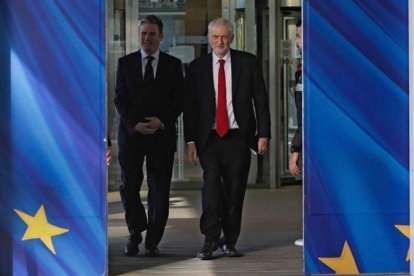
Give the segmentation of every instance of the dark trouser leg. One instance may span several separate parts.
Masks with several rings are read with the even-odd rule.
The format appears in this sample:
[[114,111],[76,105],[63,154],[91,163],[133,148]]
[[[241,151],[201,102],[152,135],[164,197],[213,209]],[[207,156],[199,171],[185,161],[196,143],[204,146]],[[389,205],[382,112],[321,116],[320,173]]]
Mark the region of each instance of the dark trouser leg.
[[131,147],[120,147],[118,157],[121,170],[121,177],[120,194],[125,213],[125,217],[129,232],[132,235],[137,235],[146,230],[147,228],[147,220],[146,213],[139,194],[143,179],[143,175],[142,168],[145,154]]
[[200,162],[204,171],[204,184],[202,192],[202,198],[203,212],[200,222],[200,228],[202,233],[206,236],[206,240],[212,239],[213,241],[217,241],[221,234],[222,229],[228,243],[235,244],[240,233],[243,203],[250,165],[250,151],[248,147],[239,135],[237,131],[231,131],[225,137],[221,138],[212,133],[205,150],[200,155]]
[[221,179],[221,168],[218,153],[219,149],[213,139],[210,139],[206,148],[200,156],[200,163],[203,169],[203,178],[204,182],[202,190],[202,213],[200,221],[200,229],[202,234],[205,235],[206,242],[216,242],[219,240],[221,233],[221,214],[223,189]]
[[202,233],[206,236],[206,240],[212,239],[217,241],[221,234],[222,229],[227,244],[235,245],[240,233],[244,197],[246,188],[250,164],[250,151],[248,147],[239,135],[237,131],[233,131],[228,133],[225,137],[221,138],[212,133],[205,150],[200,155],[200,162],[204,171],[204,184],[202,194],[203,213],[200,222],[200,228]]
[[163,235],[168,217],[169,213],[169,204],[170,188],[172,173],[174,159],[175,145],[175,140],[171,140],[171,137],[160,136],[156,138],[154,145],[149,148],[146,160],[148,188],[148,195],[147,199],[148,205],[148,226],[145,243],[147,248],[158,245]]
[[224,238],[227,245],[235,245],[240,234],[241,226],[243,205],[250,165],[251,156],[249,148],[239,139],[236,137],[232,144],[234,148],[233,149],[223,153],[222,157],[223,163],[223,182],[225,198],[222,211],[222,223]]

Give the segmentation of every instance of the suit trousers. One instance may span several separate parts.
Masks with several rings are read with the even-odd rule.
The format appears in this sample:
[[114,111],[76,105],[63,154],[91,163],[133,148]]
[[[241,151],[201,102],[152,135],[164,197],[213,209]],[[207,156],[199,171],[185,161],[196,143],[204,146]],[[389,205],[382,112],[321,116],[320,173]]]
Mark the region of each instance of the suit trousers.
[[244,139],[240,135],[238,130],[230,130],[222,139],[212,130],[205,149],[199,155],[201,165],[203,169],[203,176],[204,184],[202,190],[202,215],[200,221],[200,230],[205,236],[206,241],[213,241],[218,242],[222,233],[225,244],[235,245],[240,234],[241,226],[243,204],[248,177],[250,165],[251,154],[249,148]]
[[[134,139],[129,138],[128,142],[124,141],[120,141],[118,158],[121,169],[121,179],[120,192],[121,198],[125,212],[125,217],[128,228],[131,235],[138,235],[143,231],[147,230],[145,242],[146,246],[153,246],[158,245],[163,235],[168,217],[169,213],[169,204],[170,188],[176,143],[175,136],[171,137],[157,133],[152,135],[142,136]],[[148,191],[147,197],[148,211],[148,219],[140,196],[140,192],[144,176],[143,171],[144,159],[146,164]]]

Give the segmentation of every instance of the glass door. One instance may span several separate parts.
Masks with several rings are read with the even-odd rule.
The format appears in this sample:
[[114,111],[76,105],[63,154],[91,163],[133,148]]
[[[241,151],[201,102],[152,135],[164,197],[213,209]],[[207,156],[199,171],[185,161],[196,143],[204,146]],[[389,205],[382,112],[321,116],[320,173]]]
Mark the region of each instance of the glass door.
[[[114,107],[113,100],[114,95],[116,70],[119,57],[139,50],[139,19],[148,14],[155,14],[163,20],[164,26],[164,37],[160,45],[160,50],[182,59],[184,74],[188,65],[194,58],[211,51],[207,38],[207,31],[208,23],[213,19],[222,16],[222,0],[177,0],[173,1],[155,0],[107,0],[107,7],[107,96],[108,130],[111,136],[112,146],[113,164],[109,167],[108,184],[110,190],[116,190],[120,182],[120,171],[117,159],[117,133],[119,121],[119,116]],[[178,131],[178,142],[173,175],[173,186],[183,182],[202,182],[202,174],[200,166],[194,166],[186,161],[184,157],[184,143],[182,118],[177,121]]]
[[108,170],[108,188],[110,191],[117,190],[119,185],[120,177],[119,169],[117,159],[117,132],[119,116],[115,109],[113,102],[115,85],[117,62],[120,57],[126,55],[126,39],[127,25],[126,27],[127,6],[124,0],[108,0],[106,4],[107,20],[107,26],[106,30],[107,44],[106,79],[107,101],[107,129],[111,140],[112,148],[112,164]]
[[280,56],[283,64],[282,69],[282,75],[283,109],[283,137],[282,176],[287,174],[289,177],[288,164],[291,142],[297,128],[297,123],[295,101],[294,94],[295,90],[295,73],[302,58],[299,56],[295,42],[296,34],[296,23],[300,18],[300,13],[292,13],[288,16],[283,16],[283,31],[280,48],[281,50]]

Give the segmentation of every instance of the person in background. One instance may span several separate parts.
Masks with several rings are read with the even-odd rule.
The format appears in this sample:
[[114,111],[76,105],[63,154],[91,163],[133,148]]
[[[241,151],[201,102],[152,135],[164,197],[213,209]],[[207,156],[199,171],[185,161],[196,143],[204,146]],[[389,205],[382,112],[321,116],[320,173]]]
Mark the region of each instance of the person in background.
[[193,164],[197,164],[198,158],[203,169],[202,208],[202,213],[200,221],[200,229],[204,237],[204,244],[197,256],[203,260],[213,259],[213,253],[219,246],[227,257],[239,257],[244,255],[235,248],[241,229],[242,211],[244,198],[249,172],[251,156],[250,148],[254,148],[259,154],[265,154],[270,136],[270,118],[268,97],[260,66],[256,57],[250,53],[229,49],[234,37],[232,24],[227,19],[219,18],[210,22],[208,28],[208,39],[214,52],[201,56],[190,63],[187,77],[186,102],[184,110],[184,128],[186,144],[186,156]]
[[[299,166],[299,161],[301,156],[302,148],[302,90],[302,62],[300,62],[297,70],[295,74],[296,87],[295,88],[295,102],[297,114],[297,118],[298,126],[294,136],[292,140],[289,159],[289,171],[294,175],[301,175],[301,170]],[[297,29],[296,32],[297,33],[296,40],[296,44],[300,54],[302,54],[302,50],[303,46],[302,37],[303,33],[301,19],[296,24]],[[304,242],[302,238],[295,241],[295,244],[299,246],[303,246]]]
[[[299,161],[302,149],[302,90],[302,65],[301,61],[295,74],[296,87],[295,88],[295,101],[297,116],[298,127],[292,140],[290,152],[289,163],[289,169],[292,175],[298,175],[302,172],[299,166]],[[301,55],[302,52],[302,28],[301,19],[296,24],[297,30],[296,45]]]
[[[145,245],[145,255],[153,257],[160,255],[158,245],[163,236],[169,213],[169,199],[174,157],[177,139],[176,130],[176,121],[182,111],[182,99],[184,87],[184,79],[181,61],[174,57],[163,52],[159,48],[163,35],[163,22],[156,16],[147,14],[139,23],[141,49],[135,52],[120,58],[118,64],[114,102],[121,119],[118,132],[118,158],[121,169],[121,179],[120,192],[125,214],[126,223],[130,234],[124,250],[125,256],[135,256],[139,251],[139,245],[143,239],[141,233],[146,230]],[[148,208],[148,217],[140,196],[140,191],[144,177],[142,168],[145,160],[146,166],[148,192],[147,196]]]
[[106,158],[107,166],[109,166],[111,164],[112,160],[112,151],[111,149],[112,145],[111,140],[109,134],[107,136],[107,143],[106,154]]

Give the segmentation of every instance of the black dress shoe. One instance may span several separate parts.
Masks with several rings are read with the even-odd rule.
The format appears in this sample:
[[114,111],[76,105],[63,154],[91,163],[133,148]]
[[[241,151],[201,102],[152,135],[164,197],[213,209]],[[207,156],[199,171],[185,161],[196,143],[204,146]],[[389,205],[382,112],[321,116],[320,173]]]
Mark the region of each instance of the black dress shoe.
[[128,239],[124,250],[124,254],[127,256],[134,256],[139,253],[139,249],[138,245],[141,243],[142,239],[141,235],[130,235]]
[[202,260],[209,260],[213,258],[213,253],[218,247],[218,243],[216,242],[205,242],[201,250],[198,254],[198,257]]
[[156,247],[158,246],[147,246],[146,249],[145,256],[150,257],[156,257],[160,256],[160,252],[158,248]]
[[238,251],[235,247],[234,245],[229,245],[223,244],[221,247],[222,250],[225,256],[232,257],[241,257],[244,255]]

